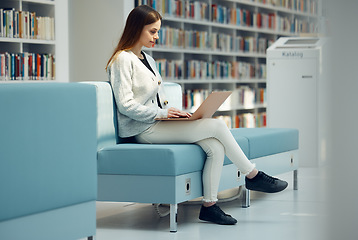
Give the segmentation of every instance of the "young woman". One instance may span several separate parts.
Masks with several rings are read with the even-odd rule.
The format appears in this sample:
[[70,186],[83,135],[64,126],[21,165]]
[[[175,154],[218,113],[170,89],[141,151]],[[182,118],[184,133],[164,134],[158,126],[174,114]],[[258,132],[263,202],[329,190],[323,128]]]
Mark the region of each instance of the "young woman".
[[142,51],[142,47],[154,47],[161,25],[161,15],[151,7],[145,5],[141,5],[130,12],[122,35],[118,44],[107,64],[106,70],[113,89],[118,111],[118,129],[120,138],[133,138],[140,143],[196,143],[206,152],[207,157],[203,171],[203,181],[204,191],[203,204],[200,211],[199,219],[225,225],[236,224],[236,219],[222,211],[216,203],[219,183],[225,154],[231,160],[245,176],[246,189],[272,193],[281,191],[287,187],[287,182],[271,177],[256,169],[254,164],[249,161],[235,140],[227,126],[223,121],[215,119],[202,119],[194,121],[156,121],[157,118],[187,117],[191,114],[175,108],[168,108],[166,100],[161,88],[162,84],[162,79],[156,68],[154,59]]

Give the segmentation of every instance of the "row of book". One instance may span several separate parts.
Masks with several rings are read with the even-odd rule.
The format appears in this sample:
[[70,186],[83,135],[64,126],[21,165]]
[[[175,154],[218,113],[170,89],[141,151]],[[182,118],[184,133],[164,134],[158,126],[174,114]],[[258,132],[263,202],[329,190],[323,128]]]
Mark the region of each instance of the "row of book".
[[313,21],[309,21],[305,18],[301,18],[285,16],[281,16],[276,13],[268,13],[254,12],[246,9],[238,8],[233,8],[217,5],[213,5],[212,10],[212,21],[223,24],[228,24],[247,27],[253,27],[262,29],[266,29],[284,32],[299,33],[308,33],[308,31],[315,31],[317,26]]
[[[285,15],[281,15],[275,12],[268,13],[264,12],[257,12],[239,7],[228,7],[216,4],[212,4],[210,9],[208,8],[208,4],[203,2],[197,1],[191,2],[187,0],[166,0],[162,1],[150,0],[137,0],[137,4],[146,4],[151,6],[165,16],[168,16],[184,18],[190,18],[195,20],[208,21],[224,24],[229,24],[239,26],[251,27],[267,29],[278,31],[296,33],[306,33],[309,31],[315,31],[317,27],[317,24],[310,21],[305,18],[298,18]],[[305,7],[301,7],[301,0],[288,0],[283,2],[282,6],[286,8],[292,5],[296,6],[300,9],[306,9]],[[308,4],[304,6],[312,5],[316,5],[316,1],[312,1],[312,4]],[[291,8],[296,10],[295,7]],[[209,12],[211,12],[210,17]]]
[[0,53],[0,81],[23,80],[54,80],[56,72],[55,56],[51,54],[26,53]]
[[2,8],[0,11],[0,37],[15,38],[35,39],[48,40],[55,40],[55,29],[54,18],[48,17],[37,16],[35,12],[23,11],[19,11],[12,8]]
[[161,76],[166,79],[183,79],[184,65],[184,61],[180,60],[156,59],[156,66]]
[[220,110],[229,110],[237,108],[241,108],[250,109],[255,108],[256,105],[261,104],[265,104],[266,102],[266,88],[252,88],[248,86],[243,85],[233,90],[232,93],[225,102],[221,105]]
[[268,13],[254,12],[247,9],[239,8],[234,8],[213,4],[212,7],[212,22],[235,25],[239,26],[254,27],[271,29],[275,29],[275,18],[280,16],[275,13]]
[[[200,19],[209,19],[209,11],[208,9],[209,7],[207,3],[199,1],[185,0],[135,0],[135,6],[142,5],[148,5],[154,8],[162,14],[167,14],[180,17],[196,17]],[[305,13],[309,13],[315,15],[318,11],[318,0],[248,0],[246,1],[256,2],[273,6],[282,7],[288,9]],[[216,5],[212,4],[211,9]]]
[[267,126],[266,121],[266,112],[261,112],[263,113],[256,113],[258,114],[252,113],[247,113],[239,114],[235,116],[234,117],[225,115],[215,116],[213,117],[215,118],[223,120],[227,125],[230,128],[254,128],[265,127]]
[[308,13],[315,15],[318,11],[318,0],[252,0],[250,1],[258,2],[266,4],[270,4],[274,6],[277,6],[285,8],[292,10],[297,11]]
[[184,74],[184,79],[204,79],[202,80],[211,79],[241,79],[262,78],[266,78],[266,65],[257,63],[257,64],[246,62],[236,61],[232,62],[226,61],[214,61],[210,62],[198,60],[191,60],[185,61]]
[[210,5],[208,3],[200,1],[178,0],[135,0],[135,6],[142,5],[148,5],[152,7],[157,10],[160,14],[165,15],[192,19],[196,20],[200,20],[209,21],[210,19],[209,13],[210,9]]
[[254,78],[261,79],[266,79],[266,64],[254,63],[239,61],[211,61],[211,62],[199,60],[189,60],[185,61],[179,60],[157,59],[156,64],[158,70],[163,78],[170,79],[186,79],[190,80],[199,79],[205,80],[212,79],[250,79]]
[[250,108],[254,107],[257,104],[265,104],[266,102],[266,88],[251,88],[248,86],[241,86],[236,89],[233,92],[230,97],[231,97],[230,102],[230,107],[234,107],[238,105],[241,106],[245,107]]
[[[258,104],[266,104],[266,88],[252,88],[248,86],[241,86],[231,92],[232,93],[224,103],[220,106],[219,111],[227,111],[232,109],[236,109],[241,107],[244,108],[254,108]],[[183,107],[189,111],[194,112],[208,96],[210,92],[208,89],[187,89],[183,95]]]
[[210,33],[206,31],[184,30],[165,26],[163,26],[159,32],[159,38],[157,41],[157,46],[160,47],[173,48],[171,47],[184,48],[188,48],[202,50],[209,50],[227,52],[237,52],[260,53],[265,54],[267,49],[274,41],[274,39],[266,38],[262,37],[246,36],[236,36],[228,34],[212,32],[214,33]]

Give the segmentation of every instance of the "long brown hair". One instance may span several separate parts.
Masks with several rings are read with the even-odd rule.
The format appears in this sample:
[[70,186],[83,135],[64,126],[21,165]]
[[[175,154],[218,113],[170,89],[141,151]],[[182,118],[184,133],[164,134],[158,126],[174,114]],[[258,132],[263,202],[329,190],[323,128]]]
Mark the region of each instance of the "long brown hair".
[[138,42],[143,29],[145,25],[148,25],[162,19],[161,15],[154,9],[147,5],[140,5],[132,10],[128,16],[126,22],[126,24],[121,37],[116,48],[115,49],[112,55],[108,61],[106,66],[106,70],[111,63],[116,54],[121,51],[130,49]]

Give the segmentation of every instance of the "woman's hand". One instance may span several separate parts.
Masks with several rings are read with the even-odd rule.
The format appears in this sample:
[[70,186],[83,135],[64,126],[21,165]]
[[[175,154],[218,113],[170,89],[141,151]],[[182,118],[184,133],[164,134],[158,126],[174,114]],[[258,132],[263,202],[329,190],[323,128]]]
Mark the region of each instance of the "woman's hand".
[[184,111],[182,111],[173,107],[172,107],[168,109],[168,118],[176,118],[183,117],[187,118],[191,117],[191,114]]

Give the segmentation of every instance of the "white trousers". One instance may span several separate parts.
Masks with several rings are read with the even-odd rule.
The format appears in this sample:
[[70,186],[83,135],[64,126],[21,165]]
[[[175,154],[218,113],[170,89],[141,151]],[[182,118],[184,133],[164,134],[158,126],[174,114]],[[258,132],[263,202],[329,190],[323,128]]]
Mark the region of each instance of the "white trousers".
[[225,155],[236,165],[240,172],[246,175],[252,171],[255,167],[247,158],[238,144],[232,135],[224,121],[210,118],[193,121],[160,121],[142,133],[136,136],[137,142],[142,143],[194,143],[199,145],[206,152],[207,156],[203,171],[203,175],[204,201],[209,202],[216,202],[217,200],[218,189]]

